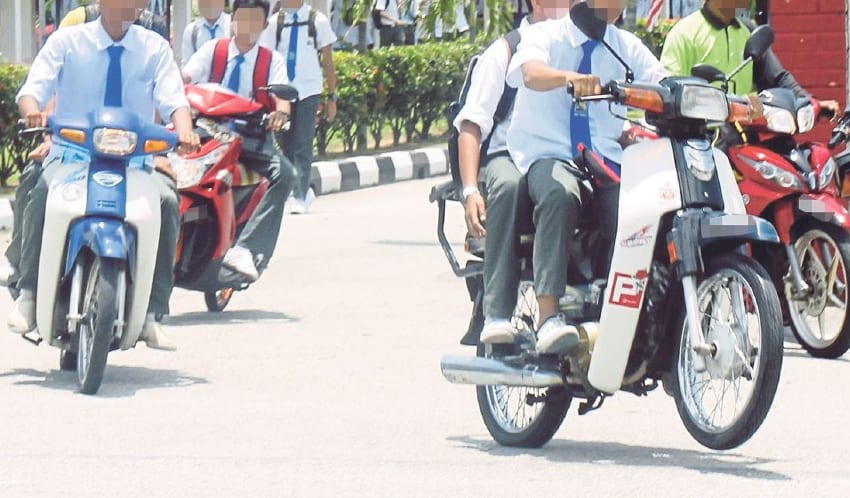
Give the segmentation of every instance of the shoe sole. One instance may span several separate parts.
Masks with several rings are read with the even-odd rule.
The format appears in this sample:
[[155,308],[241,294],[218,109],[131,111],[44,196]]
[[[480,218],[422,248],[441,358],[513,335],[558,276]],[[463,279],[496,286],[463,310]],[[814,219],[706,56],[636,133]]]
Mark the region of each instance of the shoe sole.
[[579,340],[579,334],[575,332],[558,337],[549,344],[546,340],[537,343],[537,352],[543,354],[564,354],[573,350],[578,346]]

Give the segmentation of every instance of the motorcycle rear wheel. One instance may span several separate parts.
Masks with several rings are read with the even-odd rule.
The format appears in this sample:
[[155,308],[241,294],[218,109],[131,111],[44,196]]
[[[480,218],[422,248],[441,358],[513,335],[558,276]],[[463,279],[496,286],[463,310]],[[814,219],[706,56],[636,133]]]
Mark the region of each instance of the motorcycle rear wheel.
[[[561,425],[569,408],[572,398],[563,388],[555,387],[547,388],[516,387],[501,385],[476,386],[477,401],[482,418],[493,439],[503,446],[531,448],[538,448],[550,441]],[[518,289],[518,298],[512,321],[515,327],[526,337],[532,339],[530,343],[533,347],[533,339],[538,320],[538,313],[536,297],[532,282],[522,281]],[[501,355],[519,353],[520,345],[498,345],[494,347]],[[477,350],[477,357],[493,357],[494,346],[479,344]]]
[[234,288],[225,288],[217,291],[204,293],[205,303],[209,312],[222,312],[228,305],[234,293]]
[[118,313],[116,292],[121,274],[118,261],[94,257],[88,269],[82,311],[83,317],[78,328],[77,376],[81,394],[95,394],[101,385],[113,336],[114,327]]
[[[806,283],[812,288],[812,294],[804,301],[796,301],[790,298],[791,288],[786,289],[792,331],[800,344],[808,353],[817,358],[835,359],[845,354],[850,348],[850,290],[848,286],[850,279],[850,234],[830,224],[818,223],[807,228],[795,242],[795,250],[800,261]],[[832,327],[827,326],[827,313],[833,311],[841,312],[841,316],[833,315],[835,319]]]
[[779,380],[783,356],[783,328],[778,295],[766,271],[753,258],[735,253],[727,253],[709,262],[704,279],[699,283],[697,295],[705,340],[716,347],[715,353],[705,358],[707,369],[696,371],[684,310],[679,321],[681,333],[679,345],[675,352],[673,393],[680,417],[689,433],[701,444],[716,451],[736,448],[747,441],[763,423],[773,401]]

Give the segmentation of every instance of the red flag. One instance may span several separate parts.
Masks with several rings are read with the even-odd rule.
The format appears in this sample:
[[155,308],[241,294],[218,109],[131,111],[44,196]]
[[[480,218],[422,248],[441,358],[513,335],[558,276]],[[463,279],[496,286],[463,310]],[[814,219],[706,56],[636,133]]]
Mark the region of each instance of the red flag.
[[651,30],[655,25],[658,21],[662,12],[665,0],[652,0],[650,6],[648,14],[647,25],[647,29]]

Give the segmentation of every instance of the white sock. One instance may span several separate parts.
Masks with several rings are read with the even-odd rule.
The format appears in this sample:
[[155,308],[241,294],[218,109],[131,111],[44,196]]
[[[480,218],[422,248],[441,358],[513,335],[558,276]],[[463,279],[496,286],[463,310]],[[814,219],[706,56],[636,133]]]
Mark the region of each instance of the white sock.
[[485,316],[484,326],[493,325],[506,325],[504,324],[510,325],[510,320],[506,318],[486,318]]

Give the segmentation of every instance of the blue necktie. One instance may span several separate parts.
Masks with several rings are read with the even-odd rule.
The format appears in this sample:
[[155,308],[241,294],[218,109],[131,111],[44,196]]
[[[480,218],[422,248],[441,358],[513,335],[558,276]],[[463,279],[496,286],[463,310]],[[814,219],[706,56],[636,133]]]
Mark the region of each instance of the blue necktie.
[[297,13],[293,13],[293,23],[291,27],[290,37],[287,58],[287,66],[288,78],[290,82],[294,81],[296,68],[296,56],[298,40],[298,17]]
[[104,105],[111,107],[122,107],[122,85],[121,62],[121,56],[125,47],[118,45],[113,45],[107,49],[110,58],[110,62],[108,67]]
[[[592,150],[591,137],[589,122],[589,110],[586,106],[583,110],[578,110],[578,104],[573,104],[571,112],[571,119],[570,126],[573,158],[578,155],[578,145],[582,142],[588,149]],[[599,42],[595,40],[589,40],[582,45],[584,54],[577,72],[583,74],[592,74],[591,57],[592,53]]]
[[241,71],[240,67],[245,59],[244,55],[240,54],[235,58],[235,64],[232,71],[229,81],[228,86],[234,93],[239,93]]
[[216,31],[218,27],[218,25],[217,24],[211,27],[204,23],[204,27],[206,28],[209,33],[210,39],[212,40],[216,39]]

